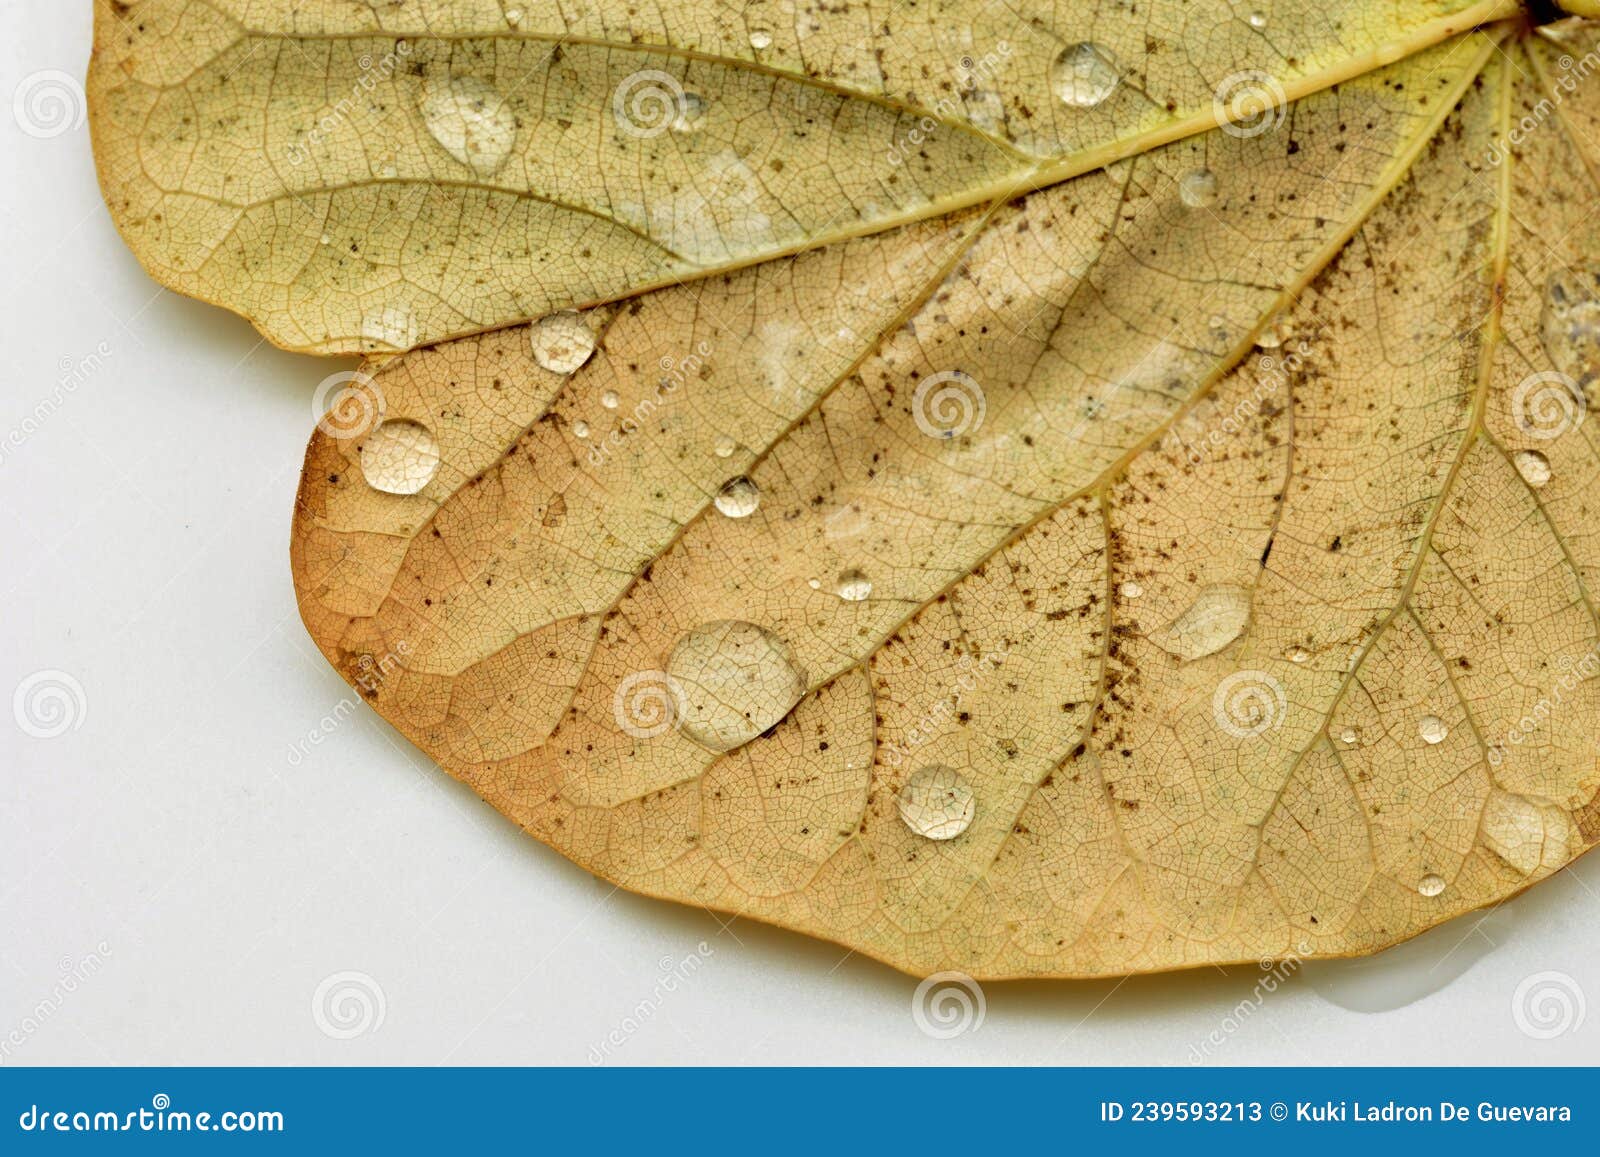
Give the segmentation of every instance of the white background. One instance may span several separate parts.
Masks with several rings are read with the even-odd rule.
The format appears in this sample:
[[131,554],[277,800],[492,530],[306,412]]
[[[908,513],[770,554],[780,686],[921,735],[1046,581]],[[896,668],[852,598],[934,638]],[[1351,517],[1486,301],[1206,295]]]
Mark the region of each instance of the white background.
[[[1373,961],[1312,963],[1276,992],[1260,995],[1257,968],[1094,983],[988,984],[984,1023],[951,1040],[926,1036],[911,1015],[914,981],[827,944],[615,891],[519,833],[362,707],[296,767],[290,750],[352,694],[309,644],[295,612],[287,559],[288,528],[314,388],[326,374],[352,365],[277,352],[231,314],[157,290],[120,242],[100,202],[78,90],[53,82],[67,98],[65,132],[42,138],[24,133],[10,103],[0,107],[5,276],[0,404],[0,705],[34,672],[65,671],[84,689],[65,734],[36,739],[0,709],[0,1063],[587,1063],[615,1030],[605,1063],[1188,1063],[1209,1033],[1224,1034],[1211,1063],[1567,1063],[1600,1061],[1600,862],[1581,863],[1491,915],[1458,922]],[[88,0],[27,0],[0,6],[1,97],[50,81],[43,69],[81,77],[89,54]],[[1519,984],[1548,971],[1544,1003],[1524,992],[1525,1022],[1549,1014],[1567,1030],[1546,1040],[1519,1029],[1513,1006]],[[320,985],[345,971],[369,1001],[314,1005]],[[659,982],[704,941],[706,958],[673,992]],[[92,955],[99,964],[65,993],[60,979]],[[105,352],[79,381],[69,375],[104,343]],[[1244,1000],[1250,1013],[1230,1032],[1226,1018]],[[321,1024],[365,1030],[346,1039],[324,1032]],[[1575,1024],[1582,992],[1597,1006]]]

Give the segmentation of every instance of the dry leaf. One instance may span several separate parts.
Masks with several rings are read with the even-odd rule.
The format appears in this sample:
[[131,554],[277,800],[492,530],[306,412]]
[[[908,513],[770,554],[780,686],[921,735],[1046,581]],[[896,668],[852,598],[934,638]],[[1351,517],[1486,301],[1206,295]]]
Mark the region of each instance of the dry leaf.
[[[1600,558],[1588,504],[1600,471],[1586,406],[1600,367],[1600,226],[1591,219],[1600,133],[1600,31],[1570,21],[1537,31],[1519,16],[1464,36],[1439,4],[1266,6],[1267,25],[1161,4],[1076,11],[1049,33],[999,23],[947,52],[957,19],[909,35],[849,11],[810,14],[754,50],[743,24],[658,58],[712,92],[699,114],[760,79],[760,108],[794,118],[788,84],[815,72],[853,108],[771,153],[772,121],[727,142],[762,181],[755,201],[717,200],[692,266],[638,266],[609,246],[568,268],[490,249],[437,213],[427,236],[503,269],[524,298],[373,263],[371,298],[303,273],[307,258],[256,223],[249,244],[178,245],[210,279],[185,288],[229,299],[286,344],[347,349],[360,308],[404,309],[409,340],[550,312],[542,321],[434,345],[370,368],[311,442],[296,515],[293,564],[305,621],[325,655],[404,733],[524,828],[592,871],[634,890],[758,918],[831,939],[915,973],[1094,976],[1282,956],[1367,953],[1523,889],[1600,840],[1600,615],[1588,585]],[[404,163],[480,171],[502,133],[480,90],[443,97],[452,127]],[[950,87],[961,99],[895,169],[926,197],[892,200],[871,118],[932,105]],[[1025,61],[968,92],[946,58],[1005,38]],[[559,176],[615,189],[594,111]],[[318,77],[330,69],[317,22],[402,19],[385,6],[331,5],[300,16]],[[656,205],[674,178],[636,158],[597,221],[631,197]],[[579,314],[556,310],[722,266],[743,266]],[[599,101],[601,84],[576,64],[542,99]],[[634,53],[598,14],[577,55]],[[518,148],[553,130],[533,107],[514,110]],[[1197,111],[1239,71],[1257,95]],[[101,61],[100,109],[134,108]],[[770,158],[806,174],[781,190],[765,183]],[[974,171],[1017,154],[1043,170]],[[305,237],[295,208],[279,203],[285,236]],[[124,223],[149,261],[156,229]],[[630,29],[646,43],[679,43],[671,29]],[[163,73],[193,98],[193,64]],[[813,215],[826,188],[845,225]],[[1034,175],[1077,174],[1017,198]],[[434,26],[475,6],[435,3]],[[1293,104],[1260,99],[1275,75]],[[1036,90],[1054,60],[1056,95]]]

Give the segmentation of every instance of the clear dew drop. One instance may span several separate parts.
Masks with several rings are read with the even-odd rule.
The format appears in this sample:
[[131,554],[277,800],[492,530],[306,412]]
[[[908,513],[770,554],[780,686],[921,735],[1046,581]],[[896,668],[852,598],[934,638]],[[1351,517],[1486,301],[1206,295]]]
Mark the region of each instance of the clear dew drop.
[[607,390],[602,394],[600,399],[602,406],[607,409],[614,410],[618,408],[620,404],[620,399],[618,393],[612,390]]
[[863,601],[871,595],[872,582],[859,568],[842,571],[837,578],[835,589],[839,598],[845,601],[856,602]]
[[670,654],[665,670],[678,700],[680,730],[689,738],[712,751],[725,752],[746,744],[781,721],[806,692],[806,680],[788,646],[777,635],[753,623],[737,620],[720,620],[703,624],[683,635]]
[[821,579],[813,578],[808,579],[807,584],[810,589],[815,590],[820,590],[822,585]]
[[1181,202],[1186,206],[1192,208],[1205,208],[1215,203],[1218,193],[1218,183],[1216,175],[1210,169],[1197,169],[1184,174],[1179,180],[1178,189]]
[[1533,450],[1519,450],[1514,456],[1514,464],[1519,473],[1528,484],[1536,489],[1542,487],[1550,481],[1552,473],[1548,458],[1541,452]]
[[505,10],[504,17],[508,24],[514,27],[518,26],[521,22],[523,15],[521,9],[513,7]]
[[1139,598],[1143,593],[1143,587],[1136,581],[1129,580],[1121,583],[1119,588],[1119,592],[1122,597],[1129,600]]
[[1342,742],[1348,745],[1353,745],[1357,743],[1360,737],[1356,728],[1352,727],[1346,727],[1340,733],[1339,737]]
[[1540,322],[1542,344],[1557,369],[1571,378],[1586,392],[1600,377],[1600,264],[1591,264],[1560,271],[1551,276],[1546,283]]
[[581,439],[585,439],[589,437],[590,431],[589,425],[586,421],[579,419],[573,423],[573,431],[576,436]]
[[323,246],[331,245],[332,241],[331,235],[327,233],[322,233],[319,238],[319,244]]
[[1438,717],[1430,714],[1423,717],[1419,724],[1419,734],[1426,743],[1433,745],[1441,743],[1448,736],[1448,728],[1444,721]]
[[715,497],[714,504],[718,511],[729,518],[745,518],[755,513],[759,506],[760,492],[756,484],[748,477],[740,476],[727,481]]
[[530,328],[530,342],[535,361],[546,370],[563,375],[574,373],[586,363],[595,350],[595,336],[579,313],[571,311],[562,311],[547,316],[533,323]]
[[749,34],[749,42],[751,47],[756,50],[764,50],[770,47],[773,41],[771,33],[765,30],[758,29],[753,31]]
[[1105,101],[1119,85],[1120,76],[1108,53],[1092,43],[1080,42],[1063,48],[1051,65],[1050,80],[1057,97],[1068,106],[1078,108],[1091,108]]
[[1418,884],[1418,892],[1425,897],[1435,897],[1439,895],[1445,890],[1446,884],[1445,880],[1439,875],[1430,873],[1424,876]]
[[719,437],[714,444],[713,451],[716,457],[724,459],[731,457],[736,450],[736,442],[730,437],[725,435]]
[[1286,653],[1286,656],[1290,662],[1297,664],[1302,664],[1308,662],[1311,656],[1309,651],[1303,647],[1296,645],[1290,647]]
[[1282,347],[1292,334],[1286,318],[1281,315],[1275,315],[1263,329],[1256,339],[1256,344],[1260,349],[1275,350]]
[[421,107],[424,123],[435,140],[455,159],[481,176],[490,176],[504,166],[512,151],[517,135],[516,117],[506,99],[488,82],[476,77],[457,77],[444,81],[429,81],[424,84]]
[[1167,652],[1191,661],[1220,651],[1242,635],[1248,621],[1251,601],[1249,592],[1238,586],[1226,585],[1212,585],[1201,590],[1193,602],[1171,623],[1151,634],[1151,640]]
[[1253,11],[1248,15],[1247,20],[1248,24],[1253,28],[1258,30],[1266,28],[1269,22],[1266,14],[1259,11]]
[[969,782],[954,769],[943,765],[930,765],[919,769],[911,775],[897,797],[898,810],[903,821],[913,833],[934,840],[948,840],[961,835],[970,825],[975,815],[975,795]]
[[436,440],[428,427],[408,419],[392,419],[383,422],[366,436],[360,448],[360,463],[363,476],[372,488],[389,494],[408,495],[418,493],[435,477],[440,464],[440,451]]

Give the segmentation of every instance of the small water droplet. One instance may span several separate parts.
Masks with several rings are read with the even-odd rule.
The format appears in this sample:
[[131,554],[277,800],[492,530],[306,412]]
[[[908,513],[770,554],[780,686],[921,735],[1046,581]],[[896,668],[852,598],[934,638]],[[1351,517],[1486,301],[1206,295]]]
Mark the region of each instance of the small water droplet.
[[1353,727],[1346,727],[1341,732],[1339,737],[1341,741],[1348,745],[1353,745],[1358,742],[1360,737],[1357,729]]
[[975,815],[975,795],[968,781],[952,768],[942,765],[929,765],[913,773],[901,790],[897,799],[898,810],[903,821],[912,832],[932,840],[948,840],[961,835],[970,825]]
[[1151,639],[1161,648],[1186,660],[1195,660],[1222,650],[1242,634],[1248,621],[1251,601],[1249,592],[1240,587],[1228,585],[1212,585],[1201,590],[1191,605],[1170,624],[1152,634]]
[[806,681],[789,648],[777,635],[750,622],[720,619],[692,629],[677,643],[667,661],[667,674],[678,694],[681,710],[679,725],[686,736],[712,751],[723,752],[744,745],[781,721],[805,693]]
[[514,27],[519,25],[523,17],[521,9],[513,7],[506,10],[504,14],[506,20],[508,24]]
[[1515,453],[1514,458],[1515,467],[1527,483],[1534,488],[1541,488],[1549,482],[1552,474],[1550,463],[1545,454],[1534,450],[1520,450]]
[[1259,11],[1253,11],[1248,15],[1247,20],[1248,24],[1253,28],[1258,30],[1266,28],[1269,22],[1266,14]]
[[840,572],[836,584],[836,593],[840,599],[853,602],[866,600],[871,595],[872,587],[870,579],[860,569],[852,569]]
[[590,431],[589,425],[586,421],[579,419],[573,423],[573,431],[576,436],[581,439],[588,438]]
[[561,311],[539,319],[530,326],[530,341],[534,358],[541,367],[554,373],[565,375],[573,373],[583,366],[595,350],[595,337],[579,313],[571,311]]
[[808,580],[807,585],[813,590],[820,590],[822,584],[820,579],[814,577],[809,579]]
[[719,458],[725,459],[732,456],[736,448],[736,442],[730,437],[725,435],[718,438],[713,449],[714,454]]
[[1430,873],[1424,876],[1419,883],[1418,888],[1419,893],[1425,897],[1434,897],[1439,895],[1445,890],[1446,884],[1445,880],[1438,875]]
[[360,464],[363,475],[371,488],[391,494],[408,495],[418,493],[434,478],[440,465],[440,451],[436,440],[428,427],[408,419],[392,419],[383,422],[366,436],[360,448]]
[[758,50],[765,50],[771,46],[773,39],[771,33],[765,30],[760,29],[751,31],[749,35],[749,43],[752,48]]
[[1199,169],[1188,172],[1181,177],[1178,184],[1180,200],[1186,206],[1192,208],[1202,208],[1210,206],[1216,201],[1218,192],[1218,182],[1214,173],[1208,169]]
[[1263,329],[1256,339],[1256,344],[1260,349],[1275,350],[1283,346],[1292,334],[1288,321],[1281,313],[1273,317]]
[[1308,661],[1311,656],[1309,651],[1303,647],[1296,645],[1290,647],[1286,654],[1289,661],[1298,664],[1302,664]]
[[1448,728],[1444,721],[1437,716],[1429,714],[1423,717],[1419,724],[1419,734],[1426,743],[1433,745],[1441,743],[1448,736]]
[[613,390],[607,390],[602,395],[600,400],[603,407],[613,410],[617,409],[620,404],[620,399],[618,393]]
[[1120,76],[1108,53],[1092,43],[1080,42],[1063,48],[1052,64],[1050,72],[1051,84],[1058,98],[1069,106],[1079,108],[1095,107],[1107,99],[1119,84]]
[[1121,596],[1126,599],[1135,599],[1139,597],[1143,594],[1143,588],[1138,582],[1130,580],[1121,583],[1119,589]]
[[760,500],[760,491],[756,484],[748,477],[740,476],[727,481],[715,497],[714,504],[718,511],[729,518],[744,518],[753,514],[758,508]]
[[477,77],[456,77],[443,82],[424,82],[421,108],[425,125],[436,141],[456,160],[483,176],[493,175],[506,163],[514,146],[517,132],[516,117],[508,102],[491,84]]
[[1600,263],[1558,271],[1547,280],[1541,316],[1541,342],[1556,368],[1570,377],[1585,393],[1600,377]]
[[319,244],[326,247],[332,243],[332,238],[330,234],[323,232],[319,238]]

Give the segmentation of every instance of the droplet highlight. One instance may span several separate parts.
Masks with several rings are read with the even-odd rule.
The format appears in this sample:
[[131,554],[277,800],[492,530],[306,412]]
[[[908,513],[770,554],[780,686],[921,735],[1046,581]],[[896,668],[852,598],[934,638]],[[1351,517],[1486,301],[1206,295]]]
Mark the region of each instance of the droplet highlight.
[[1242,635],[1250,616],[1250,593],[1236,585],[1212,585],[1201,590],[1191,605],[1169,624],[1151,635],[1152,641],[1170,653],[1191,661],[1220,651]]
[[1077,108],[1091,108],[1104,102],[1118,86],[1120,78],[1117,68],[1106,51],[1089,42],[1081,42],[1065,47],[1052,63],[1050,74],[1051,85],[1058,98],[1066,105]]
[[1186,173],[1179,179],[1178,186],[1180,200],[1186,206],[1192,208],[1205,208],[1215,203],[1218,195],[1218,181],[1216,176],[1210,169],[1198,169]]
[[838,577],[836,583],[836,592],[839,598],[845,601],[856,602],[865,600],[871,595],[872,583],[863,571],[855,568],[842,572]]
[[1441,894],[1446,888],[1446,881],[1439,875],[1430,873],[1424,876],[1418,884],[1418,892],[1425,897],[1435,897]]
[[665,669],[678,694],[681,710],[678,724],[685,735],[707,749],[721,753],[744,745],[781,721],[806,692],[806,680],[787,644],[772,632],[752,623],[739,620],[719,620],[700,625],[689,632],[675,645]]
[[425,125],[436,141],[457,161],[468,166],[480,176],[490,176],[504,166],[514,146],[517,132],[515,115],[504,97],[488,82],[476,77],[456,77],[443,82],[429,81],[424,84],[421,108]]
[[366,436],[360,447],[360,465],[364,478],[373,489],[396,495],[410,495],[420,491],[436,476],[440,463],[440,451],[435,437],[427,427],[408,419],[391,419],[383,422]]
[[919,769],[909,778],[897,797],[897,806],[902,820],[913,833],[929,839],[942,841],[955,838],[967,830],[975,816],[976,806],[975,795],[969,782],[954,769],[943,765],[931,765]]
[[1444,721],[1437,716],[1429,714],[1423,717],[1419,724],[1419,734],[1426,743],[1433,745],[1441,743],[1448,736],[1448,728]]
[[1552,475],[1551,464],[1544,453],[1533,450],[1520,450],[1512,457],[1515,467],[1524,480],[1532,487],[1541,488],[1550,481]]
[[593,354],[595,347],[594,335],[580,314],[573,311],[562,311],[537,320],[530,328],[530,342],[535,361],[546,370],[563,375],[572,374],[582,367]]
[[755,513],[759,506],[760,492],[756,484],[748,477],[740,476],[727,481],[714,498],[715,509],[729,518],[745,518]]

